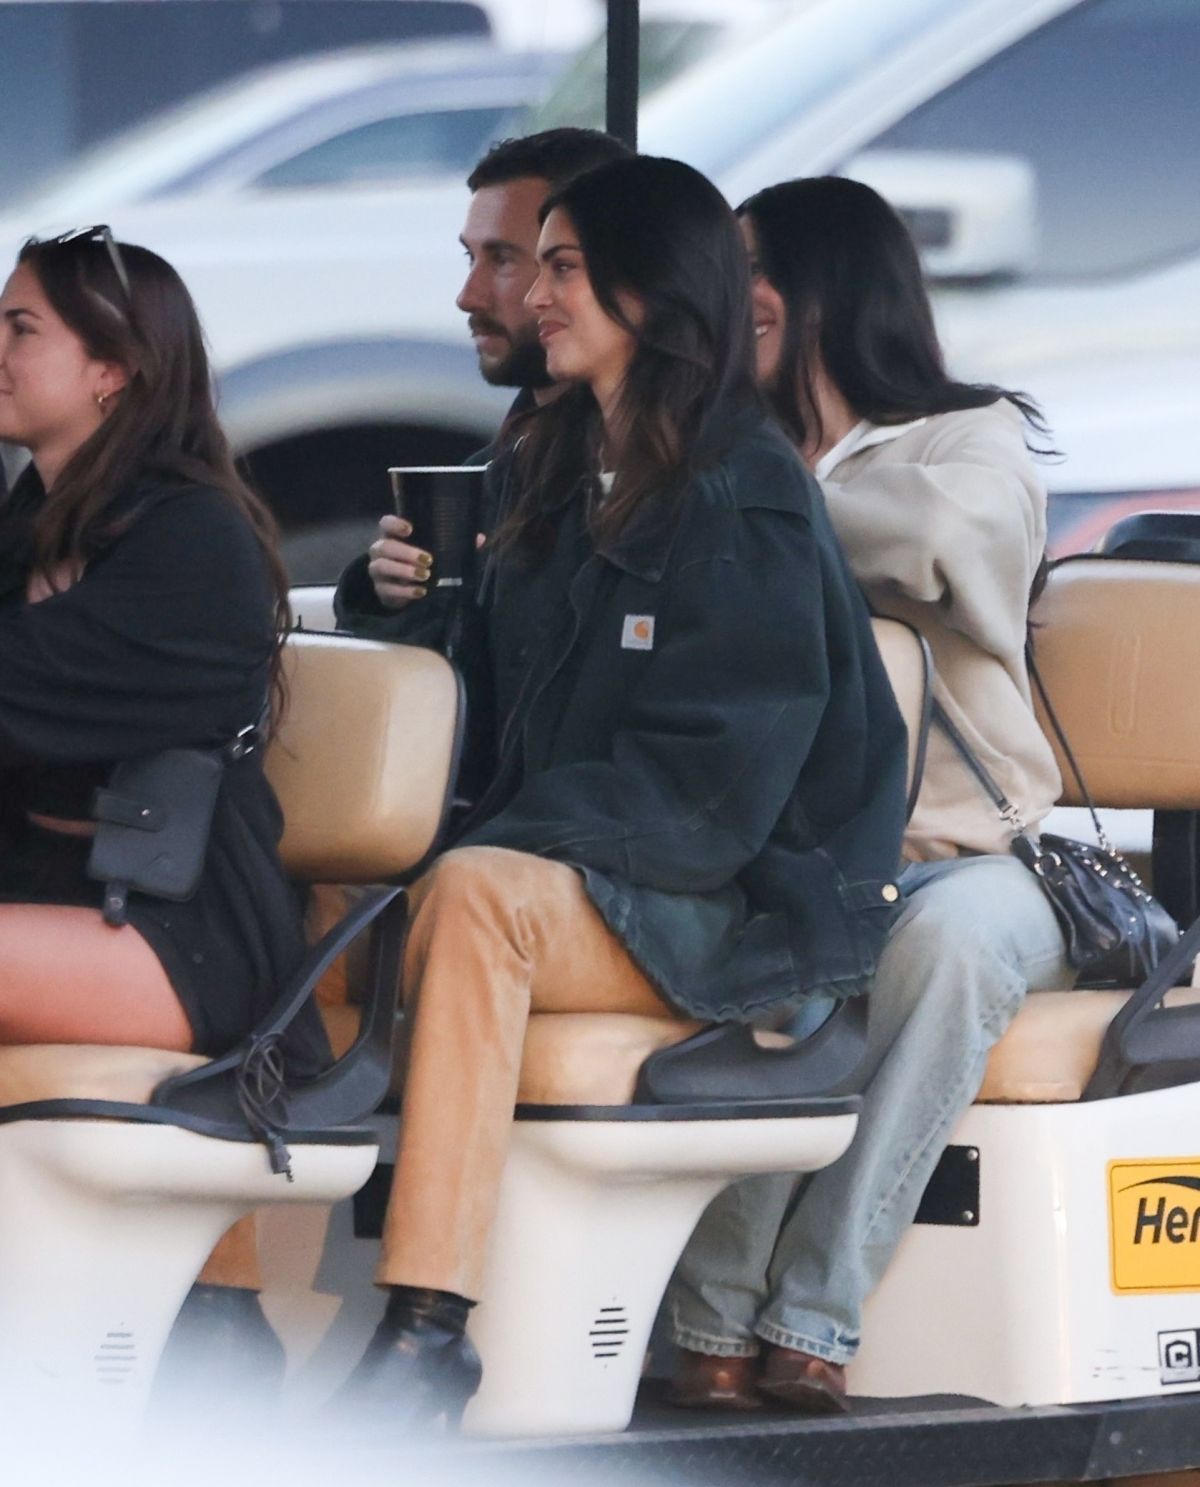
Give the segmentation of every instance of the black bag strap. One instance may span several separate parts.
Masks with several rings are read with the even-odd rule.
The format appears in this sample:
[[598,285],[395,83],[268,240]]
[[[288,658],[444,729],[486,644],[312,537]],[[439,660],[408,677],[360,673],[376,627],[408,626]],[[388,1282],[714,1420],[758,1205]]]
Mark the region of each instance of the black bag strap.
[[999,814],[1011,828],[1015,836],[1028,835],[1028,829],[1017,807],[1012,803],[972,749],[941,703],[935,699],[932,704],[931,715],[949,739],[969,769],[996,807]]
[[[1037,874],[1044,875],[1057,864],[1056,854],[1046,850],[1037,836],[1028,827],[1016,806],[1012,803],[969,745],[942,705],[936,700],[933,704],[932,714],[983,788],[1012,832],[1011,851],[1024,865]],[[1084,795],[1088,802],[1100,849],[1117,862],[1140,889],[1141,880],[1124,855],[1115,847],[1105,831],[1082,783],[1082,776],[1077,774]],[[1060,733],[1065,752],[1070,756],[1064,735]]]
[[1107,850],[1113,850],[1102,825],[1092,797],[1075,754],[1048,693],[1035,660],[1032,644],[1027,644],[1025,654],[1028,672],[1036,690],[1046,716],[1069,765],[1080,794],[1090,814],[1100,845]]
[[[1027,643],[1025,651],[1027,669],[1048,721],[1067,761],[1081,796],[1091,817],[1099,845],[1109,852],[1114,850],[1101,822],[1081,768],[1037,666],[1032,645]],[[934,701],[933,716],[1006,821],[1018,832],[1027,831],[1017,809],[1008,799],[969,745],[940,702]]]

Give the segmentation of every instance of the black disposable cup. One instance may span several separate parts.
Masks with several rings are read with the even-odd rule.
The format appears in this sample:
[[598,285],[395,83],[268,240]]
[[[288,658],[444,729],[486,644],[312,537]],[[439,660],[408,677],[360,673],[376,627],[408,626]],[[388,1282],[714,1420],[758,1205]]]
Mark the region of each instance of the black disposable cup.
[[433,558],[431,588],[461,588],[473,579],[477,536],[479,532],[484,466],[438,466],[434,467],[393,467],[388,469],[396,513],[410,522],[413,530],[407,542],[430,553]]

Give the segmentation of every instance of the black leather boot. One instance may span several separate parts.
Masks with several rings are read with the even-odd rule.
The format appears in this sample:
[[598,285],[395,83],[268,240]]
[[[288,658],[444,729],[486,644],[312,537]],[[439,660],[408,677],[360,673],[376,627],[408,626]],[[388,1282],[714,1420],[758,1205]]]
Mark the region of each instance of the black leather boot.
[[283,1346],[263,1313],[257,1291],[199,1283],[192,1286],[168,1339],[154,1380],[152,1408],[160,1409],[197,1400],[226,1407],[259,1409],[275,1402],[284,1375],[285,1361]]
[[468,1313],[474,1303],[451,1293],[414,1287],[392,1286],[385,1313],[363,1356],[336,1397],[338,1406],[372,1415],[382,1422],[412,1430],[456,1432],[466,1406],[479,1387],[482,1369],[478,1354],[464,1334]]

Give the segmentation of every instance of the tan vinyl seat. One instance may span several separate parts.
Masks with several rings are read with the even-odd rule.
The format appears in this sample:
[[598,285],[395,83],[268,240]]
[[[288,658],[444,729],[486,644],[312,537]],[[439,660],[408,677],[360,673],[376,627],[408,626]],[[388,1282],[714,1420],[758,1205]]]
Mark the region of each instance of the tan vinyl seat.
[[[1200,809],[1200,692],[1193,683],[1200,666],[1200,567],[1174,563],[1081,557],[1057,564],[1034,611],[1035,654],[1045,685],[1097,805],[1115,808]],[[1055,742],[1064,781],[1061,804],[1083,804],[1066,763]]]
[[155,1087],[165,1079],[207,1063],[205,1057],[131,1046],[66,1045],[29,1045],[0,1047],[0,1107],[53,1099],[99,1100],[133,1104],[147,1104]]
[[[1096,1066],[1103,1038],[1110,1022],[1130,994],[1126,991],[1064,990],[1032,993],[991,1053],[977,1103],[1020,1104],[1069,1103],[1079,1100]],[[1200,988],[1179,988],[1167,996],[1166,1006],[1180,1006],[1200,1001]]]
[[697,1032],[703,1024],[680,1019],[617,1013],[541,1013],[529,1018],[518,1091],[518,1103],[538,1105],[617,1105],[630,1103],[639,1069],[648,1056]]
[[293,876],[312,882],[370,883],[390,880],[413,869],[432,847],[442,822],[454,759],[460,699],[457,676],[441,655],[420,647],[390,645],[336,635],[298,632],[290,636],[284,653],[288,703],[284,721],[267,754],[266,772],[283,808],[285,827],[280,849],[286,867]]
[[[1057,565],[1034,612],[1036,660],[1047,691],[1097,806],[1178,810],[1200,810],[1200,690],[1191,683],[1200,672],[1200,568],[1182,564],[1078,557]],[[1071,990],[1031,994],[990,1056],[979,1101],[985,1103],[1058,1103],[1078,1100],[1096,1064],[1104,1032],[1129,992]],[[1069,766],[1055,743],[1064,782],[1062,804],[1083,804]],[[1200,993],[1185,988],[1171,994],[1170,1006],[1194,1000]],[[1041,714],[1047,737],[1055,736]]]

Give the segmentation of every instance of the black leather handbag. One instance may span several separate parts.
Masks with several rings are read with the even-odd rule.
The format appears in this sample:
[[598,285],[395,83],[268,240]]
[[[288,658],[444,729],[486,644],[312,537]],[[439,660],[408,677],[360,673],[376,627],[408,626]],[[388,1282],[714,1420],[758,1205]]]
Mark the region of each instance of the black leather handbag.
[[1076,984],[1082,987],[1139,986],[1179,940],[1180,928],[1165,908],[1148,892],[1137,873],[1106,836],[1076,760],[1030,656],[1030,672],[1094,823],[1098,846],[1051,834],[1034,836],[938,702],[933,705],[933,715],[1012,830],[1011,852],[1035,875],[1054,912],[1065,937],[1068,961],[1079,973]]
[[1179,939],[1177,922],[1145,888],[1136,872],[1098,827],[1099,846],[1047,833],[1035,840],[1028,832],[1016,835],[1011,846],[1014,854],[1036,874],[1066,937],[1068,961],[1080,971],[1079,985],[1133,986],[1141,983]]
[[257,746],[260,723],[244,729],[233,741],[219,750],[171,749],[116,765],[107,786],[95,792],[91,811],[97,823],[87,865],[88,876],[104,884],[102,911],[105,922],[118,927],[126,922],[128,893],[132,890],[180,903],[192,897],[197,889],[206,859],[211,826],[225,765],[242,758]]

